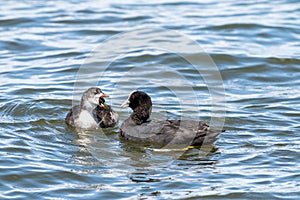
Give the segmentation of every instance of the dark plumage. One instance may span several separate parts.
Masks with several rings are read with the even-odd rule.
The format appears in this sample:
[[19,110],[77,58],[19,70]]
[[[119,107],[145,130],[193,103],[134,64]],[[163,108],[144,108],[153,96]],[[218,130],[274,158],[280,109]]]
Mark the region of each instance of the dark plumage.
[[111,106],[110,106],[106,104],[104,98],[100,98],[99,100],[99,104],[93,111],[93,113],[97,118],[98,123],[101,128],[113,127],[114,126],[117,124],[119,116],[118,115],[115,111],[112,110]]
[[116,125],[118,121],[118,114],[113,111],[111,107],[105,104],[104,98],[109,97],[108,95],[102,92],[100,88],[92,87],[85,91],[81,99],[80,105],[77,105],[70,109],[64,121],[69,125],[73,127],[80,128],[85,128],[89,129],[92,128],[94,129],[99,127],[103,128],[112,127]]
[[224,130],[219,130],[213,129],[206,123],[201,121],[191,120],[178,120],[150,121],[149,118],[151,113],[152,105],[151,97],[144,92],[140,91],[133,91],[129,96],[127,100],[122,104],[122,108],[128,107],[132,108],[133,112],[129,118],[122,123],[120,130],[120,136],[128,140],[136,142],[147,142],[160,144],[164,145],[169,144],[175,144],[186,145],[199,146],[203,144],[210,144],[214,142],[217,138],[217,136]]

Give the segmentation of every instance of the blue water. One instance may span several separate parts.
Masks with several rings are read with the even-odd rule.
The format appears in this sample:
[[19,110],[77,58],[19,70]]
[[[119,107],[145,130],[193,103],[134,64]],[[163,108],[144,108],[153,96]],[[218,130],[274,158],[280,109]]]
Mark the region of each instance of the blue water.
[[[215,1],[127,1],[121,3],[117,1],[51,1],[47,2],[10,0],[0,5],[0,128],[1,132],[0,149],[0,199],[206,199],[298,199],[300,195],[300,50],[300,2],[283,0],[277,1]],[[142,89],[151,95],[154,104],[152,119],[185,118],[200,119],[216,126],[223,126],[227,131],[221,134],[214,145],[197,149],[158,149],[123,141],[118,136],[118,126],[112,129],[91,131],[77,131],[66,126],[64,117],[73,104],[77,104],[84,90],[96,85],[112,97],[107,101],[120,115],[120,123],[130,115],[130,111],[120,109],[120,105],[133,89]]]

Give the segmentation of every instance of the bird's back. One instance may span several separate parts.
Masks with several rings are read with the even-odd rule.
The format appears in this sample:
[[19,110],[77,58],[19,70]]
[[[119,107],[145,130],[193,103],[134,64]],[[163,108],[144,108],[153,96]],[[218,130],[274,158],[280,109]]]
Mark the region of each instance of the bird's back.
[[188,146],[190,145],[199,146],[203,144],[210,144],[214,142],[216,138],[222,131],[217,130],[213,129],[206,123],[201,121],[191,120],[175,120],[155,121],[151,121],[144,123],[140,125],[136,125],[129,117],[122,125],[120,131],[120,135],[126,139],[137,142],[146,142],[164,144],[162,145],[171,144],[180,144]]

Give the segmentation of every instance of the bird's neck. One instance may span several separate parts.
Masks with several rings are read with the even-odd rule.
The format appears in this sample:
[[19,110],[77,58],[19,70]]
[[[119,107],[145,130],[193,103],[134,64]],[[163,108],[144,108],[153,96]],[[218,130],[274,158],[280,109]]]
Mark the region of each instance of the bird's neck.
[[152,108],[153,107],[146,104],[143,105],[141,105],[134,109],[134,111],[131,115],[131,119],[138,125],[139,125],[147,121],[149,118],[151,114]]
[[81,110],[85,110],[91,112],[95,109],[97,105],[94,104],[87,101],[83,101],[81,104]]

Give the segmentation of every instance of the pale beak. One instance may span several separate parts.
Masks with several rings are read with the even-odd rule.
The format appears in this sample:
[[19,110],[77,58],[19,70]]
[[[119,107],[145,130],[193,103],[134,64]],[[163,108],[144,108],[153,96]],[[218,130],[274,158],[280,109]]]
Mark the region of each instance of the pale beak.
[[123,109],[127,107],[129,107],[130,101],[128,99],[121,105],[121,109],[122,107]]
[[100,107],[101,107],[106,110],[108,109],[108,106],[106,104],[102,103],[101,102]]
[[131,100],[129,100],[132,94],[138,90],[133,90],[129,95],[127,100],[121,105],[121,108],[124,108],[129,107],[130,101]]

